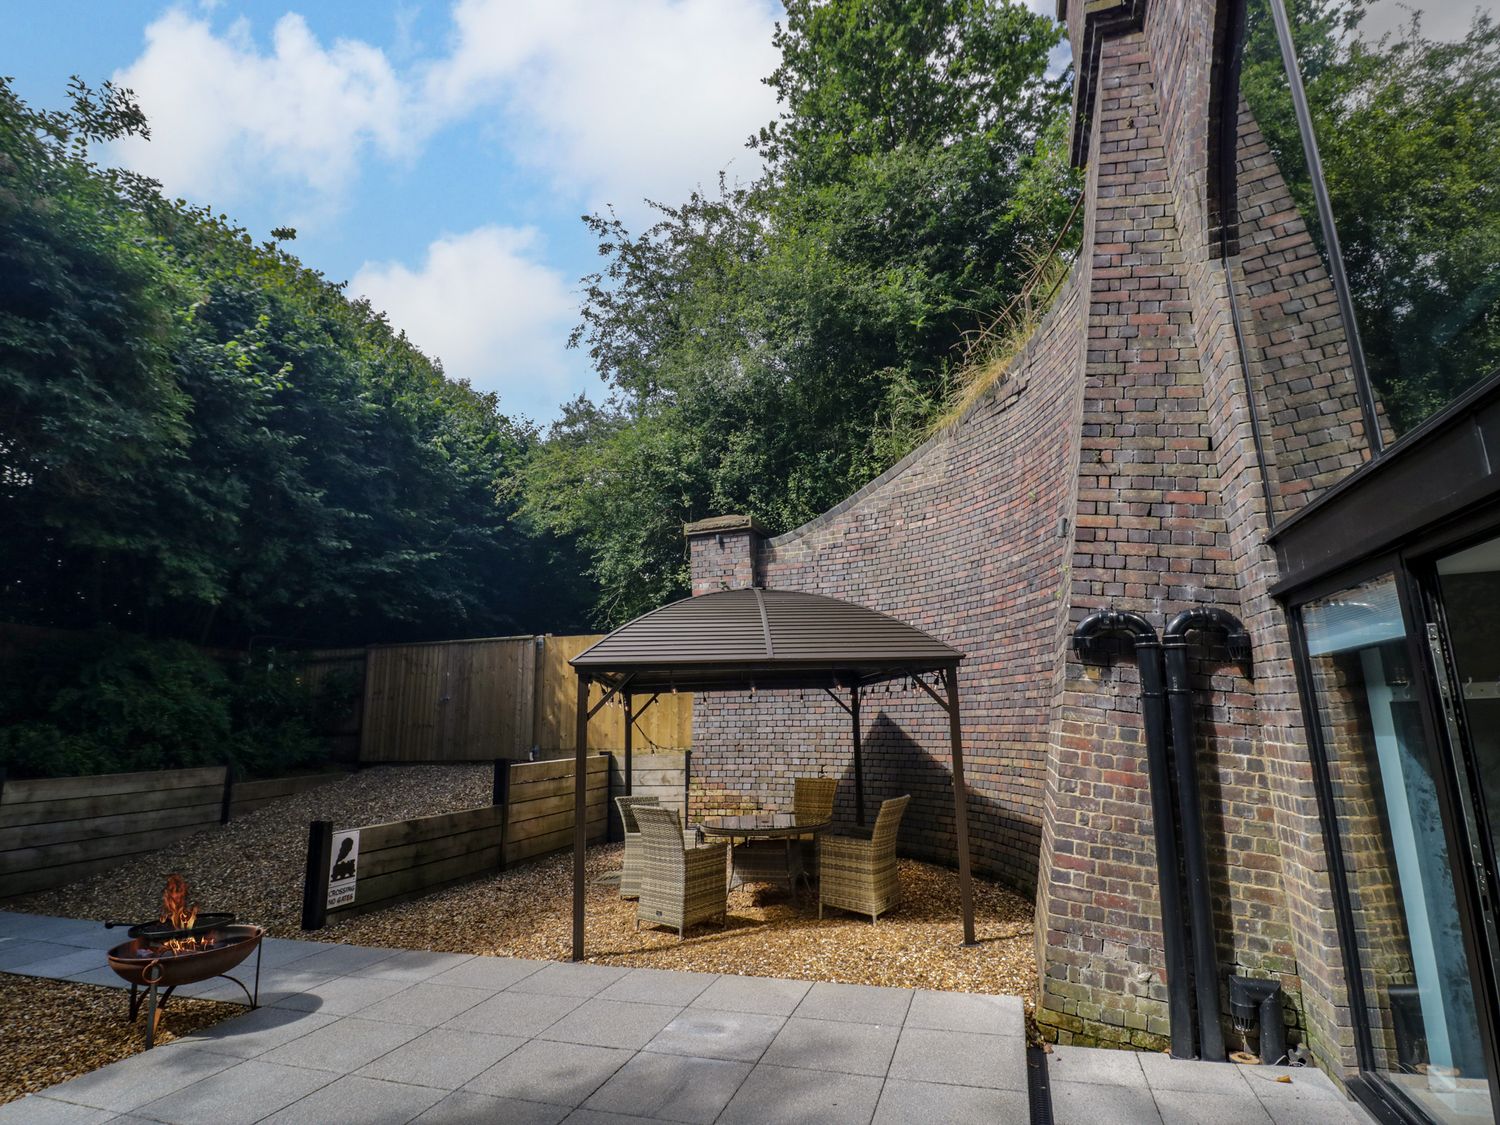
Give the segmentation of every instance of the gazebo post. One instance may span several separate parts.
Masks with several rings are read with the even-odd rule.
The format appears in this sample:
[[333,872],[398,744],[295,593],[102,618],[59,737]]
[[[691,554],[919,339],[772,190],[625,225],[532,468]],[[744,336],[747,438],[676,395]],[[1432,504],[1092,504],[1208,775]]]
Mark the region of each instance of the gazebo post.
[[632,795],[633,773],[632,753],[633,733],[633,696],[627,688],[623,693],[624,735],[623,741],[624,769],[624,796]]
[[576,730],[575,756],[573,910],[572,961],[583,961],[585,948],[584,931],[585,907],[585,861],[587,838],[587,767],[588,693],[590,677],[581,671],[577,677]]
[[856,824],[862,828],[865,824],[865,806],[862,761],[862,742],[860,708],[860,687],[857,674],[852,681],[852,688],[850,713],[852,720],[853,742],[853,757],[856,811]]
[[976,945],[971,881],[966,787],[964,778],[957,665],[950,665],[944,672],[947,690],[955,808],[956,836],[965,945]]

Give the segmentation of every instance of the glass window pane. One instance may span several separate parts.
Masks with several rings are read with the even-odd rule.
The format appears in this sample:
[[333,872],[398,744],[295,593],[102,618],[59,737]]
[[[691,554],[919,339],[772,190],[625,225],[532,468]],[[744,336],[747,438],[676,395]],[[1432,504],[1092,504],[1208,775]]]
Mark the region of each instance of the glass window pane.
[[1435,751],[1426,738],[1407,655],[1406,638],[1393,578],[1387,575],[1310,604],[1302,610],[1320,726],[1334,797],[1366,998],[1365,1018],[1375,1050],[1377,1070],[1438,1121],[1491,1120],[1485,1065],[1435,781]]
[[[1403,434],[1500,367],[1500,33],[1498,0],[1285,0],[1371,381],[1393,431]],[[1326,236],[1317,221],[1311,185],[1270,15],[1269,0],[1251,0],[1242,90],[1292,191],[1298,207],[1326,256]]]

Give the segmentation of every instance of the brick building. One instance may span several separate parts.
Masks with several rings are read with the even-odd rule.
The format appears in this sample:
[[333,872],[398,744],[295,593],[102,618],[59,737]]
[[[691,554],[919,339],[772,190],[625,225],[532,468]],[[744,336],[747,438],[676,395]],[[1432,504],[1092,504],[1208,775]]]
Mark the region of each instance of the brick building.
[[[1422,348],[1386,363],[1375,321],[1399,312],[1360,302],[1347,277],[1371,269],[1368,243],[1338,244],[1334,198],[1318,173],[1317,84],[1302,82],[1280,0],[1064,0],[1076,72],[1073,160],[1087,172],[1082,252],[1048,316],[1003,380],[953,424],[833,510],[775,539],[750,520],[730,515],[688,527],[694,594],[753,584],[828,594],[894,614],[960,649],[975,867],[1037,897],[1038,1021],[1058,1040],[1160,1049],[1170,1035],[1157,846],[1185,827],[1153,818],[1139,676],[1132,658],[1082,659],[1071,642],[1082,620],[1109,606],[1139,614],[1159,631],[1182,609],[1216,606],[1244,623],[1252,657],[1236,661],[1211,630],[1190,637],[1195,765],[1206,845],[1214,966],[1197,968],[1222,992],[1229,974],[1281,983],[1290,1039],[1380,1113],[1402,1121],[1490,1119],[1497,1025],[1491,810],[1500,825],[1500,657],[1483,624],[1500,609],[1492,448],[1500,435],[1500,389],[1482,363],[1424,418],[1387,411],[1391,371],[1422,362]],[[850,770],[847,717],[821,693],[704,697],[694,712],[694,813],[761,804],[789,793],[792,775]],[[945,721],[915,688],[876,688],[863,702],[868,799],[913,793],[901,847],[912,855],[951,863],[954,850]],[[1468,342],[1495,313],[1493,292],[1444,329],[1443,348]],[[1224,1006],[1220,1022],[1231,1048],[1244,1045]]]

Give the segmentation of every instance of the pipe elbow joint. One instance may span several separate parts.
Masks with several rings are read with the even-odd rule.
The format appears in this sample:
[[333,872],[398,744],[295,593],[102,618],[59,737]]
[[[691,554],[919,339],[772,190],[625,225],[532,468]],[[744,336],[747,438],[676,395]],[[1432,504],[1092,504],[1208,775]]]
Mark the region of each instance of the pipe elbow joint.
[[1075,628],[1072,639],[1075,652],[1083,659],[1107,657],[1113,653],[1107,643],[1110,638],[1128,640],[1132,647],[1154,646],[1160,643],[1155,629],[1146,618],[1134,612],[1109,608],[1091,614]]
[[1194,607],[1180,612],[1170,621],[1163,635],[1166,644],[1182,644],[1187,633],[1194,630],[1221,632],[1231,657],[1237,662],[1246,662],[1251,654],[1250,637],[1242,622],[1232,613],[1217,607]]

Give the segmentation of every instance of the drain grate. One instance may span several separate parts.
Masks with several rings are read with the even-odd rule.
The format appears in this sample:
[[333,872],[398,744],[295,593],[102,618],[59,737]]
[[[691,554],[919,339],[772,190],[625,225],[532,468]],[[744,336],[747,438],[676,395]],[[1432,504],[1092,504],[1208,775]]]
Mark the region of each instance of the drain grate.
[[1030,1117],[1031,1125],[1053,1125],[1053,1118],[1048,1071],[1047,1056],[1044,1050],[1038,1047],[1027,1047],[1027,1086],[1030,1109]]

